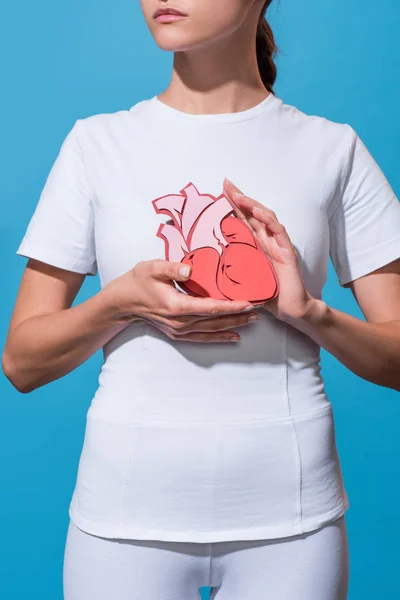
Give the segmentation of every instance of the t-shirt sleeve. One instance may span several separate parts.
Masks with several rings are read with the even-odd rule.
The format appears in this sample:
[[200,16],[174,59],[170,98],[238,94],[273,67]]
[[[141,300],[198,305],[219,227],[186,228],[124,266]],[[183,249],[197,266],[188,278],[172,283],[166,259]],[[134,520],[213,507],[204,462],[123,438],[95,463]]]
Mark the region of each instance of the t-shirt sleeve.
[[329,217],[330,249],[330,256],[341,286],[383,266],[400,257],[400,203],[384,174],[359,136],[350,125],[346,125],[351,133],[351,143],[348,166],[343,186],[333,211]]
[[77,133],[81,131],[82,121],[78,119],[64,140],[48,176],[34,212],[29,222],[24,236],[15,254],[29,258],[33,258],[57,267],[88,275],[95,275],[97,271],[94,237],[94,210],[81,143]]

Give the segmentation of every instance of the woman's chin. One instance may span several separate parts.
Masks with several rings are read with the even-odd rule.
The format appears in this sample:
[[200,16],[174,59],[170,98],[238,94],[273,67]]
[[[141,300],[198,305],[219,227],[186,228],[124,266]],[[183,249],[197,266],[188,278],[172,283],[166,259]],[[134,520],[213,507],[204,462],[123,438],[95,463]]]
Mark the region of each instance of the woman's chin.
[[151,31],[155,42],[160,49],[171,52],[180,52],[187,51],[198,48],[205,45],[210,40],[210,36],[199,36],[199,32],[183,31],[183,28],[172,26],[174,27],[164,26]]

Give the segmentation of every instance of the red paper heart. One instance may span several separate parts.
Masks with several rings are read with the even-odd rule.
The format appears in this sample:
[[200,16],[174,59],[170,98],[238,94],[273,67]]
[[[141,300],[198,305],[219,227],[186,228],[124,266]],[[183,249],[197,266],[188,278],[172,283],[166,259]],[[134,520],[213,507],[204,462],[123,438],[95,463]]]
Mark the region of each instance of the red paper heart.
[[255,239],[251,231],[247,225],[242,221],[238,218],[231,215],[229,215],[221,221],[221,230],[228,244],[234,242],[239,242],[249,244],[252,246],[256,247]]
[[182,262],[193,266],[190,278],[184,282],[179,282],[180,287],[190,294],[203,297],[211,297],[217,299],[246,300],[252,302],[262,302],[275,296],[277,291],[277,281],[267,255],[260,249],[248,244],[231,242],[224,248],[221,257],[216,249],[209,247],[199,248],[186,254]]
[[253,246],[248,244],[238,243],[230,243],[223,252],[218,266],[217,277],[217,285],[219,290],[228,298],[232,300],[247,300],[251,302],[258,302],[274,296],[276,289],[276,280],[270,263],[266,254]]
[[190,295],[220,299],[247,300],[255,305],[262,304],[276,297],[279,292],[279,283],[273,265],[250,226],[235,215],[231,205],[223,194],[217,197],[207,194],[201,194],[192,181],[181,190],[181,194],[171,194],[152,200],[157,213],[167,214],[171,217],[171,221],[160,226],[156,236],[164,239],[166,260],[180,260],[192,267],[190,278],[177,284]]
[[214,248],[208,247],[203,247],[186,254],[181,262],[187,264],[191,265],[192,269],[191,275],[189,279],[183,282],[179,282],[179,286],[189,293],[203,297],[211,297],[217,299],[226,299],[226,297],[222,294],[218,288],[216,280],[216,275],[220,258],[218,251]]

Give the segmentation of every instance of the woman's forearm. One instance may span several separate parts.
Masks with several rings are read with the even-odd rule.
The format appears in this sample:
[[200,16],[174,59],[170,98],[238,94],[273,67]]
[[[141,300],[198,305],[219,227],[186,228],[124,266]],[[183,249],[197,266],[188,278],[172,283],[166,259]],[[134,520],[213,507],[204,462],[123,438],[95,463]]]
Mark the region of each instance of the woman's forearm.
[[330,307],[323,300],[315,299],[306,315],[300,319],[288,318],[287,322],[306,334],[332,354],[342,363],[357,375],[371,382],[400,391],[400,321],[395,321],[375,323],[363,321],[353,316]]
[[70,308],[52,313],[37,315],[29,318],[21,323],[9,333],[3,357],[3,369],[12,384],[20,391],[26,393],[67,374],[85,361],[113,337],[135,319],[121,320],[113,303],[107,287],[85,301]]

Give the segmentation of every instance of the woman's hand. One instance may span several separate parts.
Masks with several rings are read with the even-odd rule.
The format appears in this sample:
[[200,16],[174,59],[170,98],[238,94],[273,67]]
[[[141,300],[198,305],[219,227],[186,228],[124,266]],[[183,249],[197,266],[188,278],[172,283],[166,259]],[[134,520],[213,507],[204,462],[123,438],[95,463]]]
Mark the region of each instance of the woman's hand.
[[271,313],[280,320],[292,319],[302,319],[313,306],[315,298],[309,294],[305,287],[298,264],[298,257],[295,249],[284,226],[279,222],[274,212],[255,200],[242,194],[240,190],[229,180],[225,178],[223,186],[223,193],[234,208],[235,214],[250,226],[251,230],[270,259],[272,263],[279,281],[280,290],[278,296],[264,304],[263,308]]
[[[247,312],[253,308],[252,304],[246,301],[216,300],[217,299],[195,297],[178,291],[175,287],[173,281],[184,281],[190,276],[191,266],[180,263],[159,259],[138,262],[131,270],[111,281],[104,289],[107,294],[117,322],[131,322],[144,320],[155,326],[172,339],[180,340],[206,342],[236,341],[241,338],[236,332],[226,331],[234,327],[240,327],[258,318],[256,311]],[[180,268],[188,267],[187,277],[181,274]],[[245,310],[245,314],[237,314]]]

